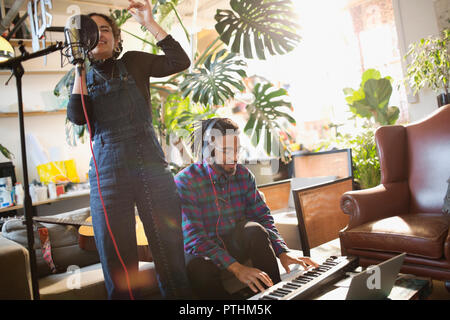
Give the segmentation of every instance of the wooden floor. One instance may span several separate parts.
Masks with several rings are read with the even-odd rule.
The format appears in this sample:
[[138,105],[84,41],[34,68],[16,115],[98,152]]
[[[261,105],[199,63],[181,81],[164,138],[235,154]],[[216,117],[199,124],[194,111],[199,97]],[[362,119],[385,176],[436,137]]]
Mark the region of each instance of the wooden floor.
[[[339,239],[335,239],[318,247],[311,249],[311,259],[319,263],[320,263],[328,257],[333,255],[336,256],[341,256],[340,244]],[[428,300],[450,300],[450,293],[446,289],[443,281],[433,280],[433,290],[431,294],[428,298]],[[285,274],[284,269],[280,266],[280,271],[282,274],[282,279]]]

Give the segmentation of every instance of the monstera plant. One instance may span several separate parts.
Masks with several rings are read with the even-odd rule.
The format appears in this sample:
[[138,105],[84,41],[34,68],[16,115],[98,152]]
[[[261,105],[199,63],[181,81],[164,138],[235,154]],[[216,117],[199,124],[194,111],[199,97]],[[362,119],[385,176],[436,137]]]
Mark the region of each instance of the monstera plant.
[[[295,119],[285,110],[288,108],[292,110],[292,106],[290,102],[283,100],[287,93],[285,89],[281,88],[274,88],[273,84],[269,83],[262,84],[258,82],[253,89],[254,101],[246,106],[249,118],[244,129],[245,133],[250,136],[253,145],[258,145],[263,135],[265,139],[264,149],[268,155],[272,154],[278,156],[278,151],[287,149],[287,146],[283,145],[283,141],[279,137],[281,132],[288,134],[283,125],[278,120],[285,119],[292,124],[295,124]],[[282,160],[287,161],[283,153],[281,153]],[[283,148],[277,148],[281,142]]]
[[[218,9],[215,18],[217,22],[215,28],[219,36],[202,52],[196,52],[191,69],[172,76],[164,81],[151,82],[150,88],[152,97],[153,123],[159,133],[161,142],[180,129],[193,130],[191,124],[197,120],[213,116],[216,109],[223,106],[239,92],[246,90],[243,81],[247,77],[246,64],[242,57],[264,59],[268,54],[275,55],[284,54],[295,48],[301,39],[296,31],[298,27],[296,23],[292,2],[287,0],[230,0],[231,10]],[[283,89],[276,89],[271,83],[256,85],[253,89],[254,101],[248,103],[247,110],[249,117],[245,131],[251,136],[254,143],[258,143],[263,135],[266,142],[265,149],[269,155],[273,145],[280,141],[280,134],[286,135],[287,131],[282,123],[296,123],[289,113],[293,106],[282,97],[287,97],[287,91]],[[178,14],[176,7],[182,0],[152,0],[155,16],[161,25],[172,11],[185,31],[187,41],[192,41]],[[160,53],[154,39],[147,31],[143,37],[130,33],[122,27],[122,31],[130,34],[151,46],[151,52],[156,54]],[[121,27],[132,16],[125,10],[111,11],[111,15]],[[59,89],[66,88],[68,82],[73,81],[73,76],[68,75],[57,85]],[[71,124],[73,132],[66,137],[77,137],[85,131]]]
[[184,80],[180,85],[184,97],[191,95],[194,102],[199,102],[205,105],[223,105],[227,99],[234,97],[236,90],[241,91],[245,88],[241,78],[246,77],[246,72],[239,67],[246,66],[246,63],[235,54],[231,53],[224,49],[218,52],[209,54],[202,66],[196,68],[196,72],[186,74]]
[[232,10],[218,10],[215,18],[217,22],[215,28],[220,35],[220,39],[228,45],[231,45],[231,51],[235,53],[244,53],[245,58],[254,58],[254,52],[259,59],[265,59],[267,52],[273,55],[280,54],[284,54],[294,49],[298,44],[301,38],[296,31],[299,27],[295,22],[296,18],[291,1],[243,0],[231,0],[230,3]]

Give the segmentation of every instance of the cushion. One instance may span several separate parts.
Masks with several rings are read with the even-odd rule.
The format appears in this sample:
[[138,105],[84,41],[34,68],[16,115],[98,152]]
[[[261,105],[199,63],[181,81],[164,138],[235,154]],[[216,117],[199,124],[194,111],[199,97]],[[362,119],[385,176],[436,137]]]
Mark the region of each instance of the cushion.
[[[107,299],[107,294],[104,282],[104,278],[101,264],[97,263],[79,269],[75,269],[68,273],[53,274],[39,280],[40,296],[41,300],[102,300]],[[138,286],[140,290],[140,298],[144,299],[161,298],[155,272],[154,263],[150,262],[139,262],[140,281]]]
[[400,253],[405,251],[409,254],[432,259],[441,259],[444,253],[444,241],[448,234],[450,219],[440,214],[423,213],[421,214],[411,214],[395,216],[379,220],[366,223],[342,233],[341,238],[346,248],[370,250]]
[[446,214],[450,215],[450,177],[447,181],[449,185],[448,187],[446,196],[444,198],[444,204],[442,210],[443,213]]
[[[65,272],[70,265],[75,265],[79,267],[94,264],[99,262],[99,257],[97,251],[86,251],[81,249],[78,244],[78,230],[77,226],[60,225],[40,222],[49,230],[49,236],[52,249],[52,256],[58,272]],[[21,219],[10,219],[4,223],[2,230],[2,235],[6,238],[16,242],[27,248],[28,248],[26,227]],[[43,258],[39,236],[37,231],[34,231],[34,238],[38,277],[42,277],[51,274],[51,270]],[[90,208],[85,208],[50,216],[57,218],[68,218],[79,221],[84,221],[90,214]]]
[[292,191],[296,189],[307,187],[327,182],[336,180],[338,176],[321,176],[317,177],[299,177],[295,178],[295,177],[291,179],[291,189],[288,202],[288,207],[291,208],[295,208],[294,198],[293,197]]

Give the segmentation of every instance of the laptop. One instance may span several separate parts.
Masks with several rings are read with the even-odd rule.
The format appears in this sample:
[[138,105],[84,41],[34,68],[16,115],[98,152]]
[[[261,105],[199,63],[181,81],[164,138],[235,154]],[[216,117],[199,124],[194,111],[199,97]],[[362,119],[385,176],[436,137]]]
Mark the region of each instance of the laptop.
[[380,300],[387,299],[394,285],[404,260],[406,253],[402,253],[375,266],[368,267],[366,270],[352,277],[348,291],[346,296],[346,300]]

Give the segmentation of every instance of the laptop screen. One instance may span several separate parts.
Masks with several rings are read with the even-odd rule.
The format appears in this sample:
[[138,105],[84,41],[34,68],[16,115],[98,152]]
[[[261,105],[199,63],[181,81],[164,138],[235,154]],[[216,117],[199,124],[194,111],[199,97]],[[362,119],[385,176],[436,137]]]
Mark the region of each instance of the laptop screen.
[[403,264],[406,253],[401,254],[396,256],[377,265],[368,267],[367,269],[353,277],[345,300],[375,300],[386,299],[389,295],[395,283],[398,274]]

